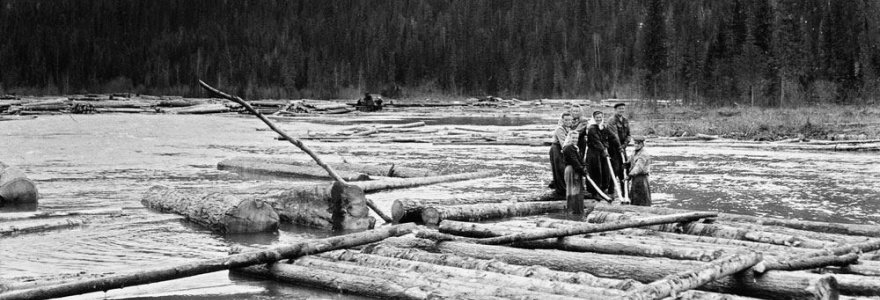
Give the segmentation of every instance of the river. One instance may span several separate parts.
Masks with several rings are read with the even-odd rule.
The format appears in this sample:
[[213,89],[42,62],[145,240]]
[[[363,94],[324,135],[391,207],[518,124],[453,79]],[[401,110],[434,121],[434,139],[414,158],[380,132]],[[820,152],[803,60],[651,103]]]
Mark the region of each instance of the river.
[[[288,143],[275,140],[276,133],[255,130],[265,126],[253,117],[230,115],[57,115],[28,120],[0,122],[0,161],[21,168],[37,183],[41,196],[39,208],[42,212],[123,207],[126,215],[94,218],[91,224],[77,228],[0,238],[0,279],[87,277],[225,256],[231,247],[258,248],[334,234],[287,225],[277,234],[220,236],[182,221],[161,221],[164,215],[142,208],[140,198],[149,187],[159,184],[179,187],[250,186],[263,179],[216,170],[217,161],[238,156],[291,157],[307,159],[306,155]],[[880,218],[880,155],[872,153],[762,151],[703,147],[655,147],[647,145],[654,162],[651,178],[655,205],[680,208],[711,209],[744,214],[836,222],[876,224]],[[328,161],[345,160],[355,163],[396,163],[400,166],[431,168],[441,172],[498,171],[501,177],[369,194],[381,209],[389,211],[393,200],[402,197],[440,198],[455,195],[512,194],[544,189],[550,176],[546,147],[355,143],[306,142]],[[224,271],[183,279],[68,298],[73,299],[286,299],[295,298],[355,299],[359,297],[228,274]],[[429,126],[520,126],[534,123],[553,124],[546,118],[425,118]],[[311,131],[335,131],[353,123],[314,120],[282,123],[282,127],[295,135]],[[35,209],[5,206],[0,212]],[[364,117],[361,123],[383,121]]]

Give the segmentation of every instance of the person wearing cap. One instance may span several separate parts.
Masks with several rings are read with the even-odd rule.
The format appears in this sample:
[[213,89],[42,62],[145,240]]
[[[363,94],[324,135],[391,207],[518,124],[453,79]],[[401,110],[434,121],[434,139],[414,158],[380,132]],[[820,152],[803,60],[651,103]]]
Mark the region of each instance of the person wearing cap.
[[642,136],[634,136],[633,140],[635,144],[635,152],[630,160],[631,164],[629,171],[629,180],[631,180],[629,195],[630,199],[632,205],[645,206],[651,206],[651,192],[648,178],[650,171],[651,158],[644,149],[645,145],[645,138]]
[[557,194],[564,195],[566,190],[566,187],[564,179],[565,161],[562,152],[562,146],[567,138],[571,130],[572,118],[570,112],[563,112],[553,133],[551,147],[549,152],[550,164],[551,162],[552,181],[549,187],[554,189]]
[[615,113],[607,120],[607,127],[610,132],[615,135],[620,145],[619,149],[609,150],[610,157],[616,178],[623,184],[625,170],[623,165],[627,161],[626,156],[626,148],[631,138],[630,133],[629,120],[624,116],[626,108],[625,103],[618,103],[614,105]]

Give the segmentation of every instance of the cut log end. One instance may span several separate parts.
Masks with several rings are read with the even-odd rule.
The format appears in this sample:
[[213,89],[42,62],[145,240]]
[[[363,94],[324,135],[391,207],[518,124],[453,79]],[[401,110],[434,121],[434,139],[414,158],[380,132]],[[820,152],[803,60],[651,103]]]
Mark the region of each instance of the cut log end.
[[430,207],[422,210],[422,220],[425,224],[432,225],[438,225],[441,220],[441,214],[436,208]]
[[0,203],[36,203],[38,198],[38,192],[34,183],[30,180],[26,178],[17,178],[13,180],[0,185]]
[[403,218],[405,214],[405,209],[403,205],[400,201],[396,200],[395,200],[392,205],[391,209],[392,219],[395,223],[400,223]]
[[278,229],[279,217],[272,207],[264,202],[251,199],[240,201],[238,206],[230,210],[225,217],[225,233],[242,233],[261,232],[274,231]]

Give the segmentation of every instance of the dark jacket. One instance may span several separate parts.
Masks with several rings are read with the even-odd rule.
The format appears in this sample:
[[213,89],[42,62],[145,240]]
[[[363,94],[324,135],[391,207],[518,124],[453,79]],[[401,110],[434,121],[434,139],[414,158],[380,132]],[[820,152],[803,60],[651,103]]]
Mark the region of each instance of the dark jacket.
[[611,129],[610,130],[617,138],[623,148],[626,148],[628,142],[630,138],[630,132],[629,121],[625,117],[621,115],[616,114],[611,117],[607,123],[607,127]]
[[572,166],[575,172],[576,172],[582,176],[586,175],[584,168],[584,165],[578,150],[576,146],[572,145],[566,145],[562,150],[566,165],[567,166]]

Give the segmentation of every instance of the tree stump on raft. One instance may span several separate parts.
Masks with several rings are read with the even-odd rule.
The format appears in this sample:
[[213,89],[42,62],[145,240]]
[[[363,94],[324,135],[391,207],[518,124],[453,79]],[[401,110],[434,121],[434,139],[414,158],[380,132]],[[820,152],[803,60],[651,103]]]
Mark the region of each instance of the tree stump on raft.
[[141,202],[147,207],[163,211],[170,211],[186,216],[189,220],[209,228],[213,231],[224,233],[240,233],[274,231],[278,229],[279,216],[270,205],[262,201],[251,199],[242,199],[228,194],[218,193],[186,194],[166,186],[154,186],[147,191]]
[[36,203],[38,198],[38,192],[34,183],[20,170],[0,162],[0,204],[7,203]]

